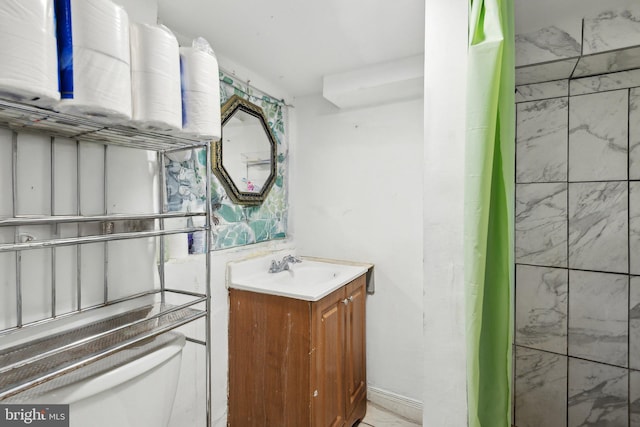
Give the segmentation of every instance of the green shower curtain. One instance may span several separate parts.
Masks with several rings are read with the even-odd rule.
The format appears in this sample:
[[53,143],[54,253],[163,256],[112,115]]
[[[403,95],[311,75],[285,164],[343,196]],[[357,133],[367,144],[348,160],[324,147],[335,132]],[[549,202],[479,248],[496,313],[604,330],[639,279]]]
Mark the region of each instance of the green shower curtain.
[[514,99],[514,45],[513,0],[470,0],[469,29],[465,185],[465,274],[467,353],[467,388],[469,427],[505,427],[511,424],[511,364],[513,257],[515,108]]

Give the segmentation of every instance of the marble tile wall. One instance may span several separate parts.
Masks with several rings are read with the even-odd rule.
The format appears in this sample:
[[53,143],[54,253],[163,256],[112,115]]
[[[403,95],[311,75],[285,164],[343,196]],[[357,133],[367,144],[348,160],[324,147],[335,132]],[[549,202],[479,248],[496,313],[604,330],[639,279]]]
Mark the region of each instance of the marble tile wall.
[[551,26],[529,33],[517,35],[515,40],[516,48],[516,84],[519,85],[596,75],[640,68],[640,2],[628,2],[627,10],[607,10],[595,16],[587,17],[582,21],[562,22],[562,28]]
[[558,420],[566,420],[567,414],[567,395],[566,391],[567,377],[567,357],[563,355],[535,350],[523,347],[516,347],[515,396],[515,422],[518,427],[560,426]]
[[[518,120],[517,135],[519,154],[516,160],[517,164],[517,182],[522,183],[547,182],[566,182],[567,176],[567,150],[563,143],[566,138],[568,118],[568,97],[557,98],[523,103],[517,105]],[[544,167],[540,168],[541,163]]]
[[628,223],[628,181],[612,181],[610,182],[585,182],[569,184],[569,202],[568,212],[569,234],[568,246],[569,256],[569,268],[624,273],[628,273],[628,240],[629,236]]
[[590,55],[615,50],[622,49],[631,46],[640,45],[640,20],[638,20],[640,9],[636,6],[633,8],[628,8],[624,10],[610,10],[604,11],[596,16],[590,17],[586,17],[583,22],[583,55]]
[[567,267],[567,183],[534,183],[532,184],[516,184],[516,230],[515,255],[517,262],[525,264],[560,267]]
[[581,53],[581,43],[576,37],[563,29],[555,26],[550,26],[531,33],[516,35],[516,67],[544,63],[571,58],[577,58]]
[[568,270],[566,269],[518,265],[516,269],[516,282],[529,285],[520,287],[516,295],[516,306],[519,308],[516,313],[515,326],[516,341],[519,345],[532,349],[543,350],[559,354],[565,354],[567,349],[568,295]]
[[569,120],[569,156],[572,160],[569,164],[569,181],[575,182],[586,181],[600,181],[627,180],[627,175],[628,129],[627,125],[628,115],[628,90],[617,90],[619,91],[604,92],[571,97]]
[[629,370],[581,359],[569,358],[568,369],[569,386],[568,391],[567,427],[598,426],[628,426],[629,409],[628,396]]
[[622,72],[524,85],[517,87],[515,246],[516,269],[515,316],[514,420],[517,427],[640,426],[640,69]]
[[520,85],[516,87],[515,99],[517,103],[555,98],[561,97],[565,97],[569,95],[569,80],[560,80],[524,85]]
[[634,47],[621,50],[606,51],[602,53],[598,53],[581,57],[572,73],[573,78],[581,77],[634,69],[640,67],[640,47]]

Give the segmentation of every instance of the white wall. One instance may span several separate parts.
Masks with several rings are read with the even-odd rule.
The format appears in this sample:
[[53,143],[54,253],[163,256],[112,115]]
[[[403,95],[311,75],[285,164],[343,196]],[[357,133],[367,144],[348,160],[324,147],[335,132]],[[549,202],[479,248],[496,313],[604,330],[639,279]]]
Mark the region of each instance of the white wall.
[[[17,213],[23,215],[77,215],[78,172],[80,176],[80,210],[83,215],[110,213],[137,213],[158,211],[153,196],[157,180],[155,160],[150,161],[148,152],[110,146],[107,151],[107,206],[104,205],[103,177],[105,149],[100,144],[80,143],[80,164],[78,170],[76,141],[56,137],[53,144],[53,159],[50,137],[44,134],[19,132],[17,143]],[[108,243],[109,258],[108,269],[109,298],[113,299],[153,289],[157,282],[157,275],[154,239],[138,239]],[[51,315],[52,249],[24,251],[21,268],[24,299],[24,322],[35,321]],[[77,247],[55,248],[56,313],[61,314],[76,310]],[[104,252],[105,244],[82,244],[82,306],[87,307],[103,302]],[[15,324],[15,270],[14,255],[9,253],[0,256],[0,270],[4,273],[0,279],[0,292],[4,309],[0,329]],[[6,172],[0,179],[0,191],[3,195],[2,215],[12,216],[12,186],[10,175],[12,168],[12,133],[4,128],[0,133],[0,168]],[[48,226],[19,227],[19,234],[42,240],[53,237],[53,229]],[[59,225],[59,232],[62,237],[76,236],[76,225]],[[4,228],[0,235],[2,242],[13,242],[13,230]],[[85,224],[80,228],[93,234],[100,233],[95,224]],[[135,191],[131,190],[131,183],[135,183]]]
[[465,337],[464,331],[463,232],[465,109],[468,0],[426,0],[425,27],[424,160],[424,314],[425,368],[423,425],[430,427],[457,427],[467,425]]
[[367,108],[340,110],[318,95],[295,99],[297,133],[292,144],[293,158],[291,187],[295,195],[294,206],[295,239],[299,254],[375,263],[376,293],[367,298],[367,373],[370,386],[417,402],[421,401],[422,387],[422,175],[423,107],[421,99]]

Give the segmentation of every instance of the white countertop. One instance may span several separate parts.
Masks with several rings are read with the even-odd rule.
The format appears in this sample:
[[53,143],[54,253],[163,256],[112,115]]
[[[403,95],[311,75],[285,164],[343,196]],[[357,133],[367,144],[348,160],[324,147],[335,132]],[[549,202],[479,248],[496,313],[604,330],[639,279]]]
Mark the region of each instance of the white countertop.
[[366,264],[306,257],[301,257],[302,263],[289,264],[291,269],[276,273],[268,273],[271,260],[275,259],[279,261],[282,257],[267,256],[248,260],[229,263],[227,273],[227,283],[229,288],[292,298],[309,301],[317,301],[365,273],[371,268],[372,264]]

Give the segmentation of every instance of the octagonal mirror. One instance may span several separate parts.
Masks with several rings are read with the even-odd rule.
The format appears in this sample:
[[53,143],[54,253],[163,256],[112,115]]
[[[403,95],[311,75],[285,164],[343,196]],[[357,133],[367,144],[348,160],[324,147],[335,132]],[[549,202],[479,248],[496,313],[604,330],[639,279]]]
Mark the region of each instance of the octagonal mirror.
[[236,204],[257,205],[264,201],[276,178],[276,164],[277,144],[262,108],[234,94],[221,108],[222,135],[220,141],[216,142],[212,154],[214,158],[212,162],[214,174],[218,177],[230,197]]

